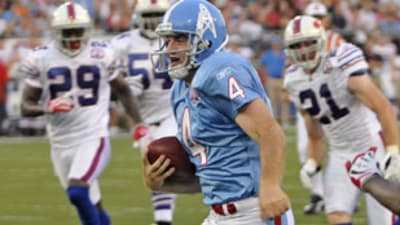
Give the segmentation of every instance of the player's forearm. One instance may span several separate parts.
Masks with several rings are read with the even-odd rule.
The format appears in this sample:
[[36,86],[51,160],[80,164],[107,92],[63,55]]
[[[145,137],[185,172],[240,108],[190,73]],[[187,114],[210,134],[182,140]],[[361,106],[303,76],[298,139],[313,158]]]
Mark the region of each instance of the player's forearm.
[[371,194],[376,200],[389,209],[395,213],[395,214],[400,215],[400,184],[395,183],[391,182],[388,181],[379,176],[375,176],[370,179],[365,183],[363,187],[364,191],[365,191]]
[[34,102],[28,101],[23,101],[20,108],[21,110],[21,115],[25,117],[35,117],[39,116],[44,115],[45,111],[42,105],[39,104]]
[[129,86],[125,86],[116,91],[117,95],[118,95],[119,99],[124,107],[126,112],[129,116],[135,123],[136,124],[142,123],[143,121],[141,116],[139,112],[138,105],[136,100],[133,96],[130,90]]
[[319,165],[321,165],[324,157],[324,138],[322,128],[320,124],[315,120],[311,118],[309,114],[305,114],[304,110],[302,114],[304,119],[306,128],[307,128],[308,141],[307,156],[309,159],[313,159]]
[[324,157],[324,142],[322,138],[314,139],[309,138],[308,141],[308,147],[307,154],[307,158],[315,160],[315,162],[319,165],[321,165]]
[[385,110],[380,110],[380,113],[378,114],[378,118],[382,127],[383,133],[385,139],[385,143],[387,146],[390,145],[398,145],[398,137],[397,122],[396,115],[392,107],[392,105]]
[[27,84],[23,90],[20,108],[21,112],[21,115],[25,117],[34,117],[43,115],[45,112],[45,107],[41,104],[40,103],[39,104],[42,93],[42,89],[33,87],[28,84]]
[[280,185],[283,179],[284,174],[286,157],[285,144],[285,137],[283,132],[279,125],[275,124],[276,127],[272,128],[268,133],[267,137],[261,138],[260,146],[261,168],[261,178],[264,184],[271,185],[271,186]]

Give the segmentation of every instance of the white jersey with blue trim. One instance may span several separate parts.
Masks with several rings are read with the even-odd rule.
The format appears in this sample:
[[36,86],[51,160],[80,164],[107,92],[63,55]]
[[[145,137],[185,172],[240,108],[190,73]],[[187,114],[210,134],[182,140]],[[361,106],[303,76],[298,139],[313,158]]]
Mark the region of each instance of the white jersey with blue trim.
[[39,47],[32,51],[24,60],[21,66],[20,70],[26,78],[26,84],[38,88],[42,88],[42,98],[43,108],[45,108],[48,101],[60,96],[68,96],[73,100],[74,108],[69,112],[50,113],[46,115],[48,123],[47,127],[47,131],[51,144],[55,147],[64,147],[81,143],[87,140],[104,136],[108,136],[109,108],[110,98],[110,87],[109,82],[117,77],[122,70],[120,62],[115,56],[110,45],[104,42],[94,41],[90,41],[80,54],[74,57],[70,57],[62,53],[57,47],[54,41],[45,46]]
[[322,127],[330,142],[330,146],[332,150],[346,151],[348,150],[353,152],[364,151],[372,145],[370,136],[376,136],[381,129],[378,121],[376,115],[359,100],[348,88],[348,80],[350,76],[367,76],[368,65],[361,49],[349,43],[343,43],[336,49],[329,52],[322,57],[321,62],[315,72],[310,75],[305,73],[301,67],[293,65],[287,69],[284,82],[284,86],[287,91],[292,102],[299,108],[310,114],[313,118],[321,123]]
[[140,111],[143,118],[146,123],[151,124],[172,116],[172,113],[169,92],[173,82],[167,73],[155,73],[150,58],[149,53],[157,48],[158,48],[158,40],[152,40],[145,38],[141,35],[139,30],[133,30],[121,34],[115,37],[111,42],[113,47],[124,63],[125,68],[127,75],[126,79],[130,86],[134,95],[138,97]]
[[215,53],[203,62],[197,71],[190,87],[182,80],[175,81],[171,92],[174,114],[178,123],[178,138],[188,152],[191,160],[196,166],[204,197],[204,203],[208,205],[218,204],[258,195],[260,170],[259,145],[244,132],[235,121],[236,116],[245,105],[256,99],[263,99],[269,107],[269,100],[262,85],[257,73],[249,61],[238,55],[226,51]]

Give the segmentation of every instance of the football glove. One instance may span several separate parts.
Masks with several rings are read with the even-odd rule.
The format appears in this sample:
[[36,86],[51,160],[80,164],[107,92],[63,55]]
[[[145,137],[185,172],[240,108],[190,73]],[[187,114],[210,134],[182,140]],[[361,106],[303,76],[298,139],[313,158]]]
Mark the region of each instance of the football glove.
[[305,188],[311,189],[312,185],[312,177],[321,170],[321,166],[317,164],[317,162],[313,159],[308,159],[303,165],[300,172],[300,177],[302,184]]
[[361,153],[357,154],[351,161],[346,161],[346,168],[348,172],[348,176],[349,176],[352,183],[360,189],[362,190],[364,185],[368,180],[374,176],[382,176],[382,172],[379,170],[378,163],[375,158],[375,154],[377,149],[376,147],[371,147],[368,151]]
[[150,133],[150,129],[148,126],[143,124],[139,124],[133,128],[132,139],[133,137],[133,148],[141,147],[139,148],[143,151],[145,148],[153,139]]
[[49,100],[46,107],[46,112],[52,113],[61,112],[68,112],[72,110],[73,108],[73,102],[71,98],[69,97],[62,96]]
[[384,159],[379,164],[380,169],[383,173],[384,178],[395,182],[400,183],[400,156],[398,152],[398,146],[388,146],[387,149],[387,153]]

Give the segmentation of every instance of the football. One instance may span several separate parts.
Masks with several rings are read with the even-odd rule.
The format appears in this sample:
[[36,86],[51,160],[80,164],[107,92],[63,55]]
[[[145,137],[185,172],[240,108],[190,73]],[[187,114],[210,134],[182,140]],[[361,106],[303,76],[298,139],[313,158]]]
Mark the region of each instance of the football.
[[195,166],[191,163],[187,153],[182,146],[176,137],[165,137],[152,141],[148,146],[148,150],[147,154],[150,163],[154,163],[160,155],[164,155],[171,160],[170,166],[175,167],[175,172],[171,176],[166,179],[166,181],[174,181],[172,182],[186,181],[192,179],[195,175]]

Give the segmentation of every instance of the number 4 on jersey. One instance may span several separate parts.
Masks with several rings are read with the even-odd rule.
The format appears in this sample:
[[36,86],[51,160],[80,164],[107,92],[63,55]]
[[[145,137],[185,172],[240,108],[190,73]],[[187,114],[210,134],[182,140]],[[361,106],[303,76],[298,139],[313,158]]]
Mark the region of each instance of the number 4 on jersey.
[[229,98],[232,99],[233,99],[239,96],[243,98],[245,97],[244,91],[243,90],[234,77],[230,77],[228,81],[228,87]]

